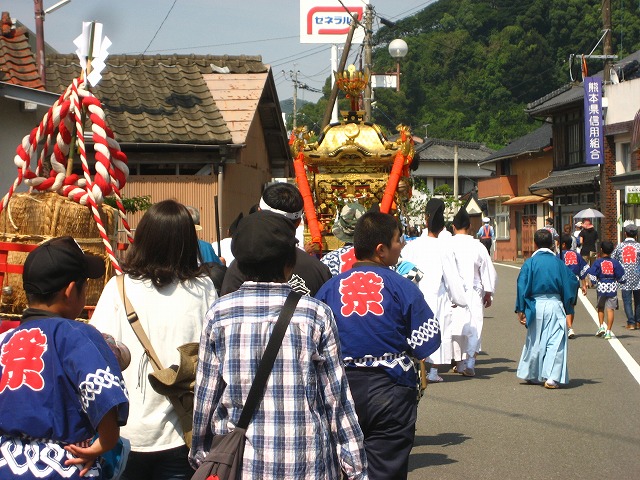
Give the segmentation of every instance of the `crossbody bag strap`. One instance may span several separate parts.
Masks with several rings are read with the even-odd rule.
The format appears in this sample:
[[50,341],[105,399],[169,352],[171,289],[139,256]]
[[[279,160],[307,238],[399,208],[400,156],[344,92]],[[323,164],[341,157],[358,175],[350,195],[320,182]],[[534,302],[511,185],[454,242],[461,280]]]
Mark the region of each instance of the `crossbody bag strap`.
[[267,381],[269,377],[275,360],[281,347],[282,341],[298,302],[302,295],[292,290],[289,294],[280,313],[277,321],[259,365],[258,370],[254,379],[237,425],[238,428],[246,429],[254,413],[262,398]]
[[[155,371],[162,370],[162,365],[141,324],[139,318],[125,292],[124,283],[124,274],[115,276],[119,293],[125,307],[126,316],[128,321],[146,353]],[[183,430],[186,425],[186,421],[185,416],[188,414],[177,396],[170,395],[166,395],[179,417]]]
[[127,319],[138,339],[145,351],[155,371],[162,370],[162,365],[147,335],[139,321],[139,318],[125,292],[124,281],[125,274],[115,276],[119,293],[124,305]]

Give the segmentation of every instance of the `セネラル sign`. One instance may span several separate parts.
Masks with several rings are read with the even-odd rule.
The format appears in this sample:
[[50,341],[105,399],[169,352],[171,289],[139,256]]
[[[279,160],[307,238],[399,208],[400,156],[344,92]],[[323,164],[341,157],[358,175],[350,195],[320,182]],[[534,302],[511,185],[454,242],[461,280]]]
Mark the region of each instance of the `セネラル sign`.
[[[342,4],[337,0],[300,0],[300,43],[334,43],[339,44],[345,42],[354,16],[356,16],[359,22],[363,22],[366,6],[369,0],[343,0]],[[364,36],[364,28],[359,26],[354,33],[352,43],[357,44],[362,43]]]

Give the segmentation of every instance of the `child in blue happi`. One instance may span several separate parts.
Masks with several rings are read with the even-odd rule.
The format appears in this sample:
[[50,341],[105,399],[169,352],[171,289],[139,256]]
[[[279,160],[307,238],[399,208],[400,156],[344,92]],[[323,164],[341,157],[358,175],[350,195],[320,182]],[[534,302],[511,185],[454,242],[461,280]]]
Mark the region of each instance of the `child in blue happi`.
[[[611,339],[611,330],[614,318],[614,310],[618,309],[617,292],[618,288],[618,284],[623,282],[624,268],[618,261],[610,257],[614,249],[613,243],[609,241],[603,241],[601,244],[601,255],[586,272],[592,283],[597,281],[597,305],[599,324],[599,328],[595,335],[599,337],[604,336],[605,339]],[[604,327],[604,319],[605,309],[607,314],[607,328]]]
[[119,426],[125,424],[128,416],[128,396],[117,359],[99,332],[92,326],[75,320],[84,308],[88,287],[87,278],[101,278],[105,272],[103,258],[85,254],[72,237],[60,237],[45,242],[28,255],[24,265],[23,284],[28,303],[19,326],[5,336],[0,343],[0,479],[78,479],[82,477],[103,478],[99,456],[114,448],[119,438]]
[[[563,234],[561,238],[561,250],[558,256],[563,260],[565,264],[580,280],[580,285],[583,295],[586,295],[587,284],[586,273],[589,267],[589,266],[576,249],[571,248],[573,244],[572,236],[568,234]],[[572,313],[566,315],[568,334],[568,338],[571,339],[575,338],[575,333],[572,327],[573,326],[574,314]]]

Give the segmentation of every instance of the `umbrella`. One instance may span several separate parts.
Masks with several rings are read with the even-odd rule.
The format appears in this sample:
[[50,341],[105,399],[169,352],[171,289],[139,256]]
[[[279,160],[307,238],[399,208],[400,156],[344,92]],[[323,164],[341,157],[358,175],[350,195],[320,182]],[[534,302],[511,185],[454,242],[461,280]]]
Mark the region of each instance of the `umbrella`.
[[589,208],[582,210],[573,215],[573,219],[602,218],[606,215],[595,209]]

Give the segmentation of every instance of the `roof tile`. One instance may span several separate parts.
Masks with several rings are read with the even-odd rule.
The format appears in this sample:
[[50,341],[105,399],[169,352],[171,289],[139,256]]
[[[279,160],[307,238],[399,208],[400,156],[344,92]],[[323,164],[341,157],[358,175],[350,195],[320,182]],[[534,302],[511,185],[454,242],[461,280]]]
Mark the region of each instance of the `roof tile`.
[[[232,143],[232,135],[202,76],[213,72],[212,64],[220,68],[228,67],[231,74],[242,74],[250,72],[263,73],[269,71],[258,56],[237,56],[157,55],[153,56],[109,55],[100,83],[92,90],[103,103],[107,122],[116,133],[119,142],[182,143],[213,145]],[[47,86],[52,91],[62,92],[81,71],[76,55],[64,55],[48,55],[47,60]]]
[[8,12],[2,12],[0,19],[0,81],[13,84],[40,90],[44,90],[44,86],[39,76],[36,63],[35,58],[31,51],[26,34],[26,29],[14,26]]

